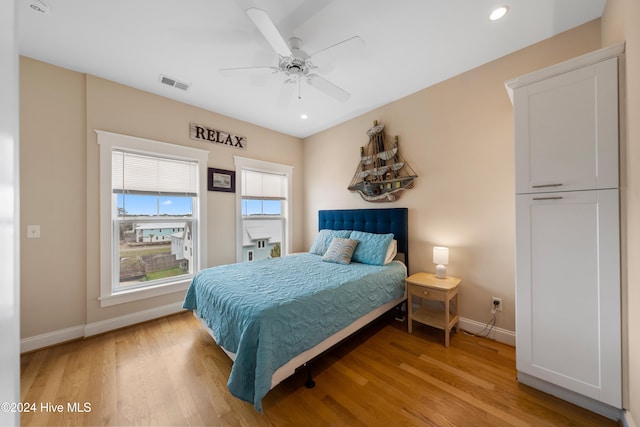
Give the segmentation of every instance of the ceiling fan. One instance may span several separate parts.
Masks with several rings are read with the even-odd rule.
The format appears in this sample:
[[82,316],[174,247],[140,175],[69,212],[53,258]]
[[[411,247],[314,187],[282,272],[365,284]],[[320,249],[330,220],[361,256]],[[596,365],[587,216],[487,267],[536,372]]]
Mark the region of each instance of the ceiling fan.
[[278,66],[258,66],[227,68],[223,68],[219,71],[226,75],[271,73],[284,74],[285,78],[277,105],[284,108],[289,102],[297,83],[298,93],[298,98],[301,98],[300,91],[301,80],[305,80],[308,84],[323,93],[341,102],[345,102],[350,98],[350,93],[316,73],[319,68],[315,62],[335,59],[339,57],[351,55],[356,50],[362,47],[364,43],[359,36],[354,36],[320,50],[312,54],[308,54],[302,50],[302,40],[296,37],[291,37],[286,42],[267,13],[263,10],[256,8],[249,8],[245,12],[278,56]]

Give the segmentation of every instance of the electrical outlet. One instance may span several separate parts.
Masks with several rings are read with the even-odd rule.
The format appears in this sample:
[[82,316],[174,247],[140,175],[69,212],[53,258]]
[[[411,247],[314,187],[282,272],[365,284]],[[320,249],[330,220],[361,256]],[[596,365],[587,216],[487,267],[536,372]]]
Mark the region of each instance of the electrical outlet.
[[502,298],[494,297],[492,297],[492,313],[495,309],[495,311],[502,311]]

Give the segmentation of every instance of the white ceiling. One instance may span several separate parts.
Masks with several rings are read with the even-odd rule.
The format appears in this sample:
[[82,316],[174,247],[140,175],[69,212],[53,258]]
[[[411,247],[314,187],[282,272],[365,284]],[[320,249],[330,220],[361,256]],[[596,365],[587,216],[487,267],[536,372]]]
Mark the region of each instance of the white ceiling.
[[[132,0],[44,0],[49,7],[49,13],[38,13],[29,6],[37,0],[18,0],[19,51],[23,55],[80,72],[90,74],[298,137],[305,137],[537,42],[601,16],[606,0]],[[267,12],[285,40],[294,35],[304,41],[302,49],[310,54],[356,35],[363,39],[365,45],[352,56],[336,60],[317,73],[352,94],[346,102],[338,102],[304,83],[286,108],[277,108],[284,75],[269,74],[259,78],[243,75],[230,77],[221,75],[219,68],[264,65],[277,66],[277,56],[244,11],[255,6]],[[502,3],[510,6],[510,12],[501,21],[489,21],[488,14]],[[186,92],[160,83],[161,74],[191,85]],[[307,120],[300,119],[301,112],[309,115]]]

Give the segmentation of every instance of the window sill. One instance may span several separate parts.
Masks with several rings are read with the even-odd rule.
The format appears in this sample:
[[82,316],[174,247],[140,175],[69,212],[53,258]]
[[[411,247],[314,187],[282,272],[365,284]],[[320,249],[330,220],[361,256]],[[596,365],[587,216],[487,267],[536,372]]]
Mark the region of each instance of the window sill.
[[178,292],[184,292],[188,288],[192,278],[175,282],[162,284],[152,287],[138,289],[134,289],[100,297],[99,299],[101,307],[106,307],[160,296]]

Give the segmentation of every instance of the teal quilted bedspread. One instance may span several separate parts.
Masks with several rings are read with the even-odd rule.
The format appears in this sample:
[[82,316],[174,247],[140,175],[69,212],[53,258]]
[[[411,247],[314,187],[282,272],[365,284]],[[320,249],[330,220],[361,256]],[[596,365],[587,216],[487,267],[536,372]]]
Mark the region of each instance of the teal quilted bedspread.
[[270,391],[272,374],[281,366],[297,355],[309,349],[370,311],[385,303],[404,296],[406,269],[402,263],[395,261],[385,266],[376,266],[357,263],[346,265],[323,262],[320,255],[305,253],[272,259],[214,267],[199,272],[193,280],[187,292],[183,308],[196,311],[212,330],[219,345],[237,354],[227,386],[234,396],[252,403],[257,411],[262,411],[261,399]]

